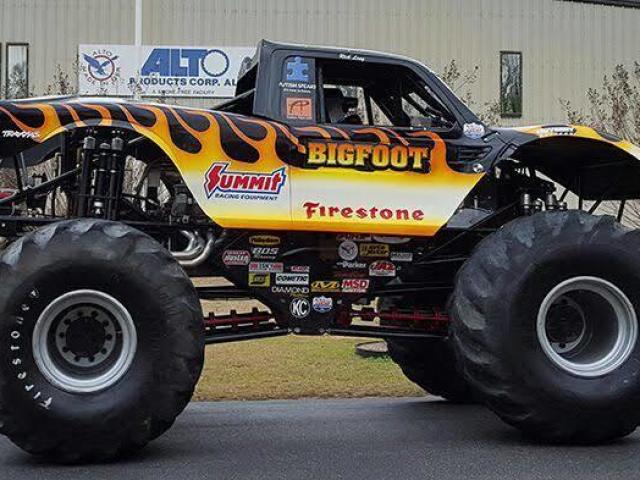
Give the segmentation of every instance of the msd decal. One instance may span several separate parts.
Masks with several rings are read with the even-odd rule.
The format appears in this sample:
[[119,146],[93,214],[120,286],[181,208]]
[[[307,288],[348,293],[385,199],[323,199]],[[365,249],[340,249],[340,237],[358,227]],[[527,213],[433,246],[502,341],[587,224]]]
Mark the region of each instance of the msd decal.
[[269,173],[239,172],[228,171],[229,163],[218,162],[212,164],[206,174],[204,186],[207,198],[251,200],[276,200],[286,182],[287,176],[284,167]]

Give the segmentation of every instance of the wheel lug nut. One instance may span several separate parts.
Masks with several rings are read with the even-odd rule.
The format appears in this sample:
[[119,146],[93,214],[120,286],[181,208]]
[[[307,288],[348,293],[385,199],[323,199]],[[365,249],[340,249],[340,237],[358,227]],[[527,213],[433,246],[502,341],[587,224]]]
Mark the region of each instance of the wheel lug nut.
[[30,293],[29,295],[32,299],[36,299],[39,298],[39,294],[38,290],[34,288]]
[[24,312],[26,312],[30,310],[30,308],[28,304],[22,304],[21,306],[21,310]]

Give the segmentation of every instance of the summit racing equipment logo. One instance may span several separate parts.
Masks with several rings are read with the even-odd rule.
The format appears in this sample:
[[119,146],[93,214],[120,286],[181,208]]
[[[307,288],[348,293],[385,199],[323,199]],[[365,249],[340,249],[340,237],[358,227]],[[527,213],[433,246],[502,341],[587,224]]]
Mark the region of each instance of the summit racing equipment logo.
[[270,173],[238,172],[227,171],[229,163],[218,162],[212,164],[206,174],[204,186],[207,198],[211,198],[253,200],[276,200],[282,188],[285,184],[287,176],[283,167]]
[[426,147],[397,145],[393,146],[382,144],[377,145],[362,143],[336,142],[308,142],[308,156],[306,166],[348,168],[368,171],[373,170],[387,170],[429,172],[430,149]]

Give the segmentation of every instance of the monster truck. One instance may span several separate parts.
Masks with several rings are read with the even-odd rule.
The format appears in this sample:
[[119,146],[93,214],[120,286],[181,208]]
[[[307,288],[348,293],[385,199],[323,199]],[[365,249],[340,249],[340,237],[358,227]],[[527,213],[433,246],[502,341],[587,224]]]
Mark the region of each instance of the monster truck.
[[[547,441],[595,443],[626,435],[640,423],[640,349],[637,312],[640,308],[640,233],[620,225],[627,200],[640,199],[640,149],[611,134],[585,127],[559,124],[509,129],[487,127],[427,67],[406,58],[366,51],[280,44],[262,41],[252,62],[238,80],[236,97],[209,110],[112,99],[52,98],[0,102],[0,173],[14,174],[16,183],[0,197],[0,233],[5,245],[0,264],[0,431],[23,449],[66,462],[100,460],[136,450],[166,431],[189,401],[202,368],[205,344],[296,334],[325,334],[385,338],[392,356],[408,377],[429,391],[456,401],[482,401],[505,421],[529,435]],[[264,306],[250,312],[203,316],[200,300],[250,298]],[[194,286],[190,277],[224,277],[230,282]],[[612,209],[614,217],[593,215],[600,204]]]

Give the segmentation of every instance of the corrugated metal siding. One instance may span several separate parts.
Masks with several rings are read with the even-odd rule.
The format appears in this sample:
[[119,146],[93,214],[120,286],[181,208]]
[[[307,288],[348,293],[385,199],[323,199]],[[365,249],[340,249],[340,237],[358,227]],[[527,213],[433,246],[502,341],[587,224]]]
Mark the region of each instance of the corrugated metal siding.
[[4,88],[4,78],[7,42],[29,42],[29,70],[30,90],[39,95],[43,93],[53,77],[58,64],[75,79],[74,67],[77,57],[78,43],[133,43],[134,3],[130,0],[0,0],[0,43],[2,43],[2,84]]
[[[476,111],[486,103],[497,100],[499,93],[499,51],[504,50],[523,51],[524,117],[511,123],[532,123],[564,120],[559,97],[583,103],[587,88],[601,85],[602,76],[618,64],[640,60],[640,10],[636,9],[550,0],[150,0],[143,0],[143,42],[147,44],[183,44],[254,45],[261,37],[274,40],[356,47],[394,52],[417,58],[438,71],[454,58],[464,70],[480,66],[479,79],[473,88]],[[134,0],[0,0],[0,41],[28,41],[30,45],[32,87],[38,93],[52,73],[56,63],[72,65],[78,43],[130,43],[133,39]]]

